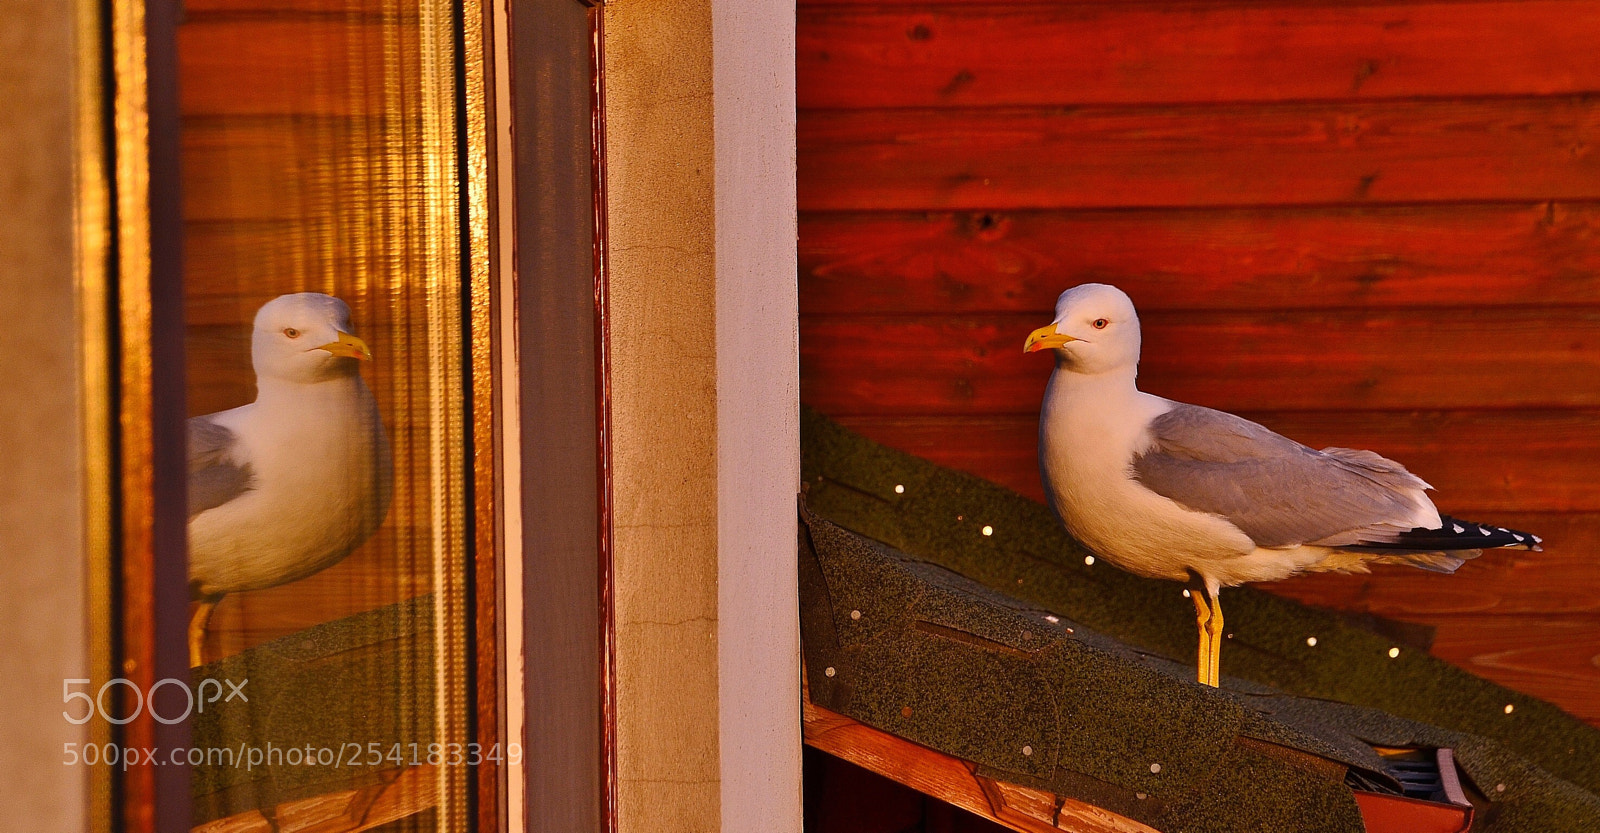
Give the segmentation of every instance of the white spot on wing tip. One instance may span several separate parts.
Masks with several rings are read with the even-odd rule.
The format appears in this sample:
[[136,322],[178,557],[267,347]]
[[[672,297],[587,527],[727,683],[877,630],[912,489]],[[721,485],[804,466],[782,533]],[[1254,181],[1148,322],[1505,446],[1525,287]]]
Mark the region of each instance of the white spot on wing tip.
[[1453,524],[1453,529],[1455,533],[1460,534],[1465,532],[1465,528],[1460,524]]
[[1493,535],[1490,530],[1481,526],[1479,529],[1480,534],[1486,537]]

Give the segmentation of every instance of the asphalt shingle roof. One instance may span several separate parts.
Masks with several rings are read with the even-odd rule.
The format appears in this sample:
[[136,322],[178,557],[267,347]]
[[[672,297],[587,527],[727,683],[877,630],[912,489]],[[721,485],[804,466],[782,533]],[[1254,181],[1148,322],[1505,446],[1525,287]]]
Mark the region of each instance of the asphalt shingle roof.
[[1502,832],[1600,830],[1600,733],[1550,704],[1485,681],[1411,647],[1390,658],[1395,639],[1328,613],[1246,587],[1226,591],[1230,638],[1223,652],[1224,690],[1194,683],[1194,611],[1176,583],[1143,579],[1089,559],[1045,507],[985,481],[873,443],[808,410],[802,418],[802,465],[808,511],[801,562],[802,626],[810,691],[817,704],[976,764],[989,776],[1092,802],[1165,831],[1359,831],[1363,827],[1349,786],[1309,760],[1333,761],[1377,785],[1393,784],[1372,746],[1448,746],[1486,804],[1477,829]]

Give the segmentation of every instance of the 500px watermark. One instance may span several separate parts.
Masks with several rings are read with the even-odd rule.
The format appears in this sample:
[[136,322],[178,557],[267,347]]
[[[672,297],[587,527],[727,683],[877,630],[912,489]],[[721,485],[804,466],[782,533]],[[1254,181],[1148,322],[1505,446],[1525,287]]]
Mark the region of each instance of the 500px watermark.
[[438,766],[479,766],[486,763],[520,765],[523,758],[522,746],[516,743],[507,744],[503,753],[499,742],[486,747],[477,743],[345,743],[334,746],[281,746],[268,741],[264,746],[242,743],[233,747],[203,747],[173,748],[165,752],[157,748],[125,747],[115,743],[68,743],[64,744],[64,765],[105,765],[126,770],[136,766],[199,766],[240,768],[250,771],[260,767],[297,767],[318,766],[331,768],[429,765]]
[[[101,685],[94,696],[83,690],[73,690],[74,686],[90,686],[92,681],[86,678],[68,678],[63,680],[63,703],[70,707],[61,714],[70,724],[81,725],[98,715],[109,723],[123,725],[135,720],[147,709],[154,720],[169,725],[180,723],[192,714],[204,713],[206,705],[238,699],[247,703],[249,698],[244,691],[249,679],[238,681],[205,678],[193,689],[187,681],[166,677],[154,683],[146,691],[126,678],[112,678]],[[185,706],[181,714],[161,714],[156,709],[156,697],[162,690],[174,688],[182,692]],[[108,693],[114,697],[120,686],[132,704],[127,714],[119,716],[113,714],[107,702]],[[83,703],[82,713],[74,716],[72,708],[77,700]],[[173,694],[161,699],[171,701],[178,695]]]

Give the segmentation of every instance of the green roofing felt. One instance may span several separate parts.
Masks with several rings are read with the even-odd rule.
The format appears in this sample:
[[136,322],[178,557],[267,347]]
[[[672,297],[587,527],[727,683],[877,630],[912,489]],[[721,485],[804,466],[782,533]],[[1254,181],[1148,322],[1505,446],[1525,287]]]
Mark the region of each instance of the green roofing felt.
[[[426,759],[434,734],[432,596],[422,597],[320,625],[196,669],[193,676],[197,692],[207,679],[216,679],[222,698],[192,718],[192,748],[225,751],[232,756],[216,753],[204,764],[193,767],[194,822],[198,824],[250,810],[379,782],[379,772]],[[306,763],[306,747],[321,759]],[[227,680],[243,695],[227,699],[232,689]]]
[[1101,563],[1090,565],[1047,508],[995,485],[874,444],[807,410],[802,419],[802,457],[809,509],[828,521],[810,523],[816,567],[801,567],[808,677],[817,703],[982,765],[999,777],[1079,797],[1166,830],[1359,830],[1349,788],[1262,752],[1262,741],[1308,752],[1383,779],[1369,744],[1446,746],[1457,750],[1457,761],[1490,803],[1486,831],[1600,830],[1600,733],[1543,701],[1494,685],[1412,648],[1391,659],[1392,639],[1328,613],[1244,587],[1225,592],[1230,637],[1223,649],[1224,691],[1193,683],[1194,611],[1176,583],[1142,579]]

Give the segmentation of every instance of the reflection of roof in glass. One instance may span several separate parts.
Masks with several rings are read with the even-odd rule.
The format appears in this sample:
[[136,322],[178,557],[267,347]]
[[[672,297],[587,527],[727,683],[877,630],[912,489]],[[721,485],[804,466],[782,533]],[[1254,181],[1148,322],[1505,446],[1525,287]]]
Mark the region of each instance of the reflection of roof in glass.
[[1230,636],[1222,691],[1196,685],[1192,666],[1172,659],[1193,654],[1192,608],[1176,583],[1147,580],[1090,561],[1044,507],[985,481],[876,445],[809,411],[803,417],[802,447],[810,546],[802,555],[802,621],[810,694],[816,704],[978,765],[984,775],[1084,800],[1164,830],[1363,830],[1351,787],[1398,793],[1413,774],[1380,757],[1372,747],[1449,747],[1481,800],[1494,804],[1487,830],[1600,830],[1600,733],[1551,705],[1474,677],[1417,649],[1390,654],[1397,641],[1337,616],[1245,587],[1228,590]]

